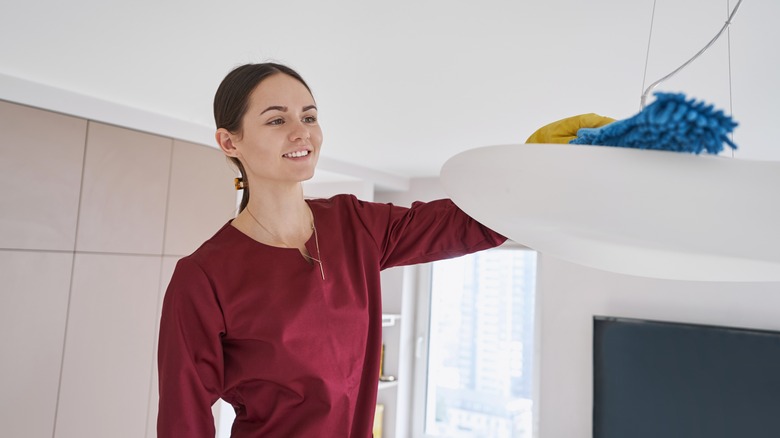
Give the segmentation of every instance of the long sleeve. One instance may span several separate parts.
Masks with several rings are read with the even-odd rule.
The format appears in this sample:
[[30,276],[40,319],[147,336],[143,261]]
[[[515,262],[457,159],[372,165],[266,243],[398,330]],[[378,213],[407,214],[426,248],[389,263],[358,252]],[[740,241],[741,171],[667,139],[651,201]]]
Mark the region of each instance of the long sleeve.
[[181,438],[215,437],[215,429],[210,407],[218,399],[224,376],[221,337],[225,332],[225,325],[218,301],[207,277],[197,264],[186,258],[179,261],[165,295],[160,324],[158,363],[160,400],[157,427],[157,438]]
[[295,248],[277,248],[259,243],[228,223],[192,255],[179,261],[164,300],[159,346],[160,398],[158,438],[214,438],[214,428],[210,407],[220,396],[237,409],[231,435],[235,437],[266,437],[329,436],[364,438],[370,435],[377,390],[381,345],[381,269],[442,259],[493,247],[506,240],[461,212],[450,200],[417,203],[410,208],[360,201],[350,194],[309,201],[318,231],[307,244],[319,263],[308,263]]
[[448,198],[425,203],[416,201],[410,208],[395,206],[388,204],[372,204],[370,209],[364,207],[368,205],[357,200],[358,210],[365,210],[361,216],[364,224],[374,237],[382,252],[381,269],[396,266],[416,264],[455,257],[497,246],[504,242],[506,238],[477,222],[461,210]]

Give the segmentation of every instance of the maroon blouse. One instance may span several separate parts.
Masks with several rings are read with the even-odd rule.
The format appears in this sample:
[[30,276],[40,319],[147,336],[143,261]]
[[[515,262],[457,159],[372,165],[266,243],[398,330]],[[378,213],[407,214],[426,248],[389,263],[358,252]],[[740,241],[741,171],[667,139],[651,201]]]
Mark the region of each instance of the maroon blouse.
[[311,255],[323,261],[324,281],[317,263],[308,263],[297,249],[272,247],[259,243],[227,223],[195,252],[179,261],[165,295],[160,326],[158,366],[160,398],[158,420],[158,438],[191,438],[216,436],[210,407],[221,397],[237,410],[231,437],[370,437],[377,394],[381,337],[380,269],[449,258],[493,247],[506,239],[474,221],[448,200],[414,204],[411,208],[360,201],[353,196],[341,195],[332,198],[307,201],[314,215],[321,253],[317,251],[314,235],[306,245]]

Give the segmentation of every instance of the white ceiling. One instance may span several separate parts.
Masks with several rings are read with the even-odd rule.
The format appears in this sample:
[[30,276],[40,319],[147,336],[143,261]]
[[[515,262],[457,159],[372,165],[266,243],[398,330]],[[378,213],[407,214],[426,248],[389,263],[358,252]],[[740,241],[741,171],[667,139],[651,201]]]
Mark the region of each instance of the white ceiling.
[[[540,125],[575,114],[595,112],[621,119],[637,113],[643,86],[668,73],[701,48],[719,30],[737,0],[554,0],[542,1],[502,0],[400,0],[392,2],[299,0],[294,2],[141,0],[135,1],[76,0],[63,2],[51,1],[4,1],[0,6],[0,74],[62,89],[212,129],[211,102],[218,83],[229,70],[240,63],[273,60],[291,65],[304,76],[315,93],[325,136],[323,157],[407,178],[437,175],[444,161],[456,153],[478,146],[521,142]],[[780,64],[780,27],[773,22],[780,14],[778,0],[748,0],[743,3],[730,32],[692,66],[658,88],[664,91],[681,91],[730,111],[741,125],[735,133],[739,158],[780,160],[780,149],[768,144],[778,116]]]

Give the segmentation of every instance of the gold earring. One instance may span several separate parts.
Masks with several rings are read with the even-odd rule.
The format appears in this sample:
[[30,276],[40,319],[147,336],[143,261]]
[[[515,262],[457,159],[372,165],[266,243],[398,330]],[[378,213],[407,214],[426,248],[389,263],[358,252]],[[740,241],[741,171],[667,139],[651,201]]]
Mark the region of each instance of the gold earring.
[[244,182],[242,177],[238,177],[234,179],[234,185],[236,190],[243,190],[245,187]]

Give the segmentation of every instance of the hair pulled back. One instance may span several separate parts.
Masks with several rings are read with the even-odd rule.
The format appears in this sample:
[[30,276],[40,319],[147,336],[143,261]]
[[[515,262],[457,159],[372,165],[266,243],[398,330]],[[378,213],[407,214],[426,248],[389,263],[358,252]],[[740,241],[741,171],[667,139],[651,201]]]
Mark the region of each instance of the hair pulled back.
[[[248,108],[250,94],[262,81],[271,76],[278,74],[284,74],[297,80],[301,83],[311,92],[307,84],[299,74],[289,67],[276,63],[243,64],[230,72],[222,81],[215,94],[214,101],[214,116],[217,129],[223,128],[234,134],[242,135],[242,120]],[[249,189],[246,171],[238,158],[234,157],[228,157],[238,167],[243,184],[243,192],[239,212],[246,208],[249,200]]]

